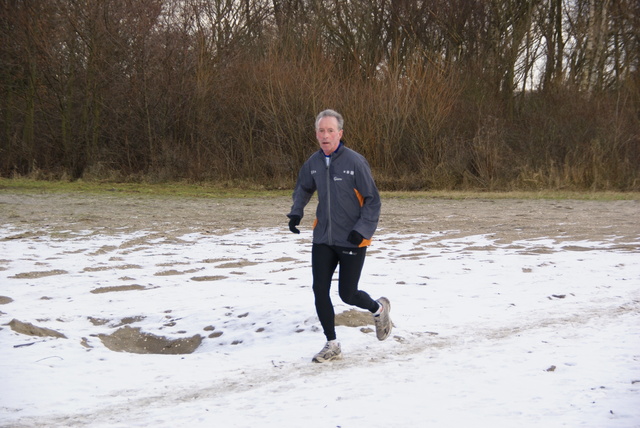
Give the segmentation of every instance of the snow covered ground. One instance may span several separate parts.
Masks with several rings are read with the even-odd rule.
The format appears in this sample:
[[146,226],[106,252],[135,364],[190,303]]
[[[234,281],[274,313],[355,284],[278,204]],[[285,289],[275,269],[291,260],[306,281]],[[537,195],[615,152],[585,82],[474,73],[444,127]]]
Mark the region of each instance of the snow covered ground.
[[[295,236],[282,229],[235,230],[223,235],[195,232],[175,238],[153,231],[104,235],[87,230],[34,235],[18,224],[0,225],[0,336],[0,426],[188,427],[471,427],[640,427],[640,260],[637,241],[625,246],[612,241],[561,241],[547,238],[501,243],[487,235],[459,236],[453,231],[424,234],[398,234],[381,230],[369,252],[360,286],[374,297],[388,296],[395,328],[389,340],[378,342],[370,326],[338,326],[344,360],[320,365],[309,361],[325,343],[314,310],[310,281],[310,232]],[[122,328],[174,339],[203,337],[194,353],[171,355],[117,352],[106,347],[102,339]],[[13,320],[60,332],[65,338],[20,334],[8,324]],[[333,289],[336,314],[351,309],[340,302]]]

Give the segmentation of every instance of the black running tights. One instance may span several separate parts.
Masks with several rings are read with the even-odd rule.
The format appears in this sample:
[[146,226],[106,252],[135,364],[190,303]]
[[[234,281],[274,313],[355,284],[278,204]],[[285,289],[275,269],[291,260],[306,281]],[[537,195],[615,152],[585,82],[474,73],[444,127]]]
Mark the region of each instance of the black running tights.
[[356,248],[348,248],[332,246],[321,244],[313,244],[312,251],[312,261],[313,289],[317,314],[327,340],[336,340],[334,308],[330,296],[331,281],[337,265],[340,264],[339,275],[339,296],[345,303],[374,312],[379,308],[379,304],[365,292],[357,289],[366,254],[366,247]]

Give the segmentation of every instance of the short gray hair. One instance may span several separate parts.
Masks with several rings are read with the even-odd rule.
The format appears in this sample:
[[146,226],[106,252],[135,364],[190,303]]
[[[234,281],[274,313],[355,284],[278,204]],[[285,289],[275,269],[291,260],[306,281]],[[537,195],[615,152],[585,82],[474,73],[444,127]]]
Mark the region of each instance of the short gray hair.
[[326,117],[332,117],[336,118],[338,125],[339,130],[342,130],[344,125],[344,120],[341,114],[333,110],[329,109],[328,109],[319,113],[316,118],[315,125],[315,126],[317,130],[320,120]]

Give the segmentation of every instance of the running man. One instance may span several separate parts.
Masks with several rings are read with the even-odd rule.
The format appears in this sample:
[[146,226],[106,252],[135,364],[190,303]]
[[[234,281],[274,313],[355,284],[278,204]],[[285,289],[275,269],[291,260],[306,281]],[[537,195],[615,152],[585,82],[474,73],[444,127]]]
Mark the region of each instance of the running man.
[[384,341],[390,334],[393,325],[390,319],[390,301],[384,297],[374,301],[365,291],[357,289],[366,254],[366,250],[377,227],[381,208],[380,197],[367,161],[363,156],[345,146],[342,140],[344,119],[337,111],[325,110],[318,114],[315,124],[316,134],[320,147],[304,164],[299,173],[293,196],[293,205],[289,214],[289,229],[294,233],[300,233],[297,227],[303,217],[305,207],[314,193],[319,194],[313,231],[312,260],[313,289],[317,314],[327,340],[322,350],[313,357],[312,362],[321,363],[342,358],[341,347],[336,337],[334,308],[330,296],[331,281],[338,264],[340,265],[338,286],[340,298],[346,303],[370,311],[373,315],[377,338]]

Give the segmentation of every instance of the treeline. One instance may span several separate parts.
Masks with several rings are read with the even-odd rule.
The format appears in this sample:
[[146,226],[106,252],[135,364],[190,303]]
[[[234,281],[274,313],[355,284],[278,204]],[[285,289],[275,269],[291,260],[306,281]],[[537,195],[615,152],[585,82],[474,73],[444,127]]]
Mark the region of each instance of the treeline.
[[0,175],[60,179],[243,181],[274,187],[291,187],[301,164],[316,147],[312,120],[321,109],[334,108],[344,114],[346,143],[368,158],[381,189],[525,189],[554,188],[640,190],[640,2],[633,0],[0,0]]

